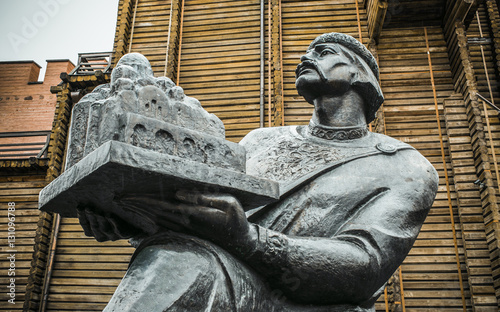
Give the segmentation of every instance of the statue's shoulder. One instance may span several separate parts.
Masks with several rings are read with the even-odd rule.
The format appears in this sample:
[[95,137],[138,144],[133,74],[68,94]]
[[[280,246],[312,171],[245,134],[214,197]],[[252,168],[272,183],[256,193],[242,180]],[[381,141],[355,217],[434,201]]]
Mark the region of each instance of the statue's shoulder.
[[276,141],[276,139],[281,138],[285,136],[290,136],[290,129],[294,127],[286,126],[276,127],[259,128],[251,131],[241,140],[239,144],[244,146],[247,150],[256,147],[261,148],[273,145]]
[[370,133],[371,137],[371,141],[376,145],[388,145],[396,147],[398,150],[401,149],[407,149],[416,151],[417,150],[410,145],[406,143],[386,135],[377,133]]
[[[438,175],[433,165],[418,151],[410,145],[398,140],[385,135],[373,133],[374,143],[377,148],[385,152],[390,157],[383,157],[377,160],[380,162],[378,167],[388,175],[390,175],[395,183],[399,183],[397,179],[408,180],[409,177],[416,180],[423,181],[423,185],[432,189],[437,188],[438,180]],[[397,152],[391,153],[393,146]]]
[[421,159],[427,161],[428,165],[432,166],[422,154],[417,150],[409,144],[383,134],[375,133],[371,133],[371,142],[377,149],[385,154],[392,155],[392,150],[396,150],[395,154],[396,158],[402,157],[404,155],[408,155],[411,157]]

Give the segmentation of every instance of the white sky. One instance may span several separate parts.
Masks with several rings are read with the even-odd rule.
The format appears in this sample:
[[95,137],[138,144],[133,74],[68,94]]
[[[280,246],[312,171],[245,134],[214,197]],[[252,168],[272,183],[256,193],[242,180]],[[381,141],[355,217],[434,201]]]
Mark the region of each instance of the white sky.
[[77,66],[78,53],[91,52],[105,52],[112,51],[117,17],[118,0],[0,0],[0,61],[33,60],[42,67],[39,80],[43,80],[47,59],[69,59]]

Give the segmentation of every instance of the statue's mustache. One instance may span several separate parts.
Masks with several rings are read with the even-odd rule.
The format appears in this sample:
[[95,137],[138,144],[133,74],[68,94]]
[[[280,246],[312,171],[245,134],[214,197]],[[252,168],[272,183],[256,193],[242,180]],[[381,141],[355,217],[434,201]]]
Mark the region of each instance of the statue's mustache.
[[296,77],[298,77],[304,68],[310,68],[315,70],[320,76],[320,77],[324,83],[325,81],[326,83],[327,79],[324,72],[323,71],[318,65],[316,61],[310,60],[305,60],[298,65],[295,72],[296,73]]

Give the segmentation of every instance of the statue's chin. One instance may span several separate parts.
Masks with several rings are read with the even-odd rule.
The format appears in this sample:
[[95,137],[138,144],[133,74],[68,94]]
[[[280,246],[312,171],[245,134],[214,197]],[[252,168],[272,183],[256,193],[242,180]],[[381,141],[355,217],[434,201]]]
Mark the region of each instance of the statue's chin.
[[314,105],[314,100],[319,97],[331,96],[332,97],[337,97],[345,95],[351,88],[351,85],[349,81],[341,79],[337,80],[333,80],[326,83],[323,81],[312,81],[309,79],[303,79],[302,80],[300,76],[296,81],[296,87],[298,94],[302,96],[310,104]]
[[321,94],[320,90],[321,89],[317,87],[322,83],[318,77],[315,79],[311,79],[311,77],[299,76],[296,80],[296,81],[295,85],[299,95],[303,96],[306,101],[311,104],[315,103],[314,102],[314,99],[320,95]]
[[314,105],[314,100],[317,96],[317,95],[309,93],[305,91],[302,91],[297,88],[298,94],[304,98],[309,104]]

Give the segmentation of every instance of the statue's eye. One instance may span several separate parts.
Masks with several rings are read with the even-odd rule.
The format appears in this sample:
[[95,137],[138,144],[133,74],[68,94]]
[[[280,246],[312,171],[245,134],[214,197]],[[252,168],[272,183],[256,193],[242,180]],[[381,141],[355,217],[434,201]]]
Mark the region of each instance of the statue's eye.
[[322,57],[329,54],[334,54],[334,51],[330,49],[325,49],[321,51],[320,56],[322,56]]

